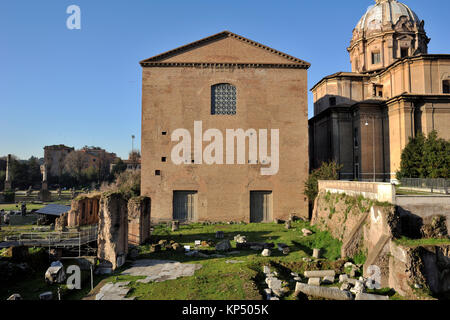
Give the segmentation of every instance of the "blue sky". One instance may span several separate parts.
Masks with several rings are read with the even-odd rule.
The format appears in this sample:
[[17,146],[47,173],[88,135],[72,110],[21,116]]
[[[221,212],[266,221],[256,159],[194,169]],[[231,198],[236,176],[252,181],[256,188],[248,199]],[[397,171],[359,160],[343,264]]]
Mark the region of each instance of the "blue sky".
[[[374,0],[295,0],[283,1],[251,0],[229,1],[207,0],[135,0],[131,1],[117,0],[42,0],[0,0],[0,156],[12,153],[26,160],[32,155],[42,157],[44,145],[64,144],[78,148],[88,145],[99,146],[126,158],[131,148],[131,134],[136,135],[135,145],[140,146],[141,104],[141,70],[138,61],[224,30],[228,30],[310,62],[308,85],[309,89],[324,76],[339,71],[351,71],[347,49],[354,26]],[[404,0],[425,22],[425,27],[431,40],[429,53],[450,53],[448,14],[450,10],[450,0]],[[81,30],[70,30],[66,28],[67,7],[74,4],[81,8]],[[308,112],[312,115],[311,93]]]

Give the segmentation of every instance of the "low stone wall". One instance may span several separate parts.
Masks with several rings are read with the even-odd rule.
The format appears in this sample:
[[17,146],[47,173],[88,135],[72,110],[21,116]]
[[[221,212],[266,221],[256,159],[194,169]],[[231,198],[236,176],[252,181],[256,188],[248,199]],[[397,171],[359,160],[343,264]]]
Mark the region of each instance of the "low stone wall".
[[72,199],[71,208],[67,216],[67,221],[68,227],[76,227],[86,225],[94,225],[98,223],[99,219],[99,203],[101,195],[99,194],[82,195],[73,200]]
[[420,291],[429,291],[436,295],[450,292],[450,274],[448,271],[450,268],[450,245],[434,246],[425,246],[409,247],[396,244],[397,243],[391,242],[390,249],[389,268],[390,272],[389,277],[389,286],[394,289],[400,294],[407,297],[415,298]]
[[151,202],[150,198],[146,197],[136,197],[128,200],[128,240],[129,244],[140,245],[146,242],[150,236],[150,226],[151,206]]
[[321,180],[318,182],[319,190],[328,191],[332,193],[344,193],[351,196],[357,196],[361,195],[365,198],[375,200],[380,202],[384,202],[395,203],[395,186],[389,183],[367,182],[348,181],[334,180]]
[[446,217],[447,223],[447,229],[450,230],[450,196],[428,196],[408,195],[406,196],[396,196],[396,203],[400,215],[404,222],[405,233],[412,236],[417,233],[423,223],[428,223],[429,219],[436,215],[442,215]]

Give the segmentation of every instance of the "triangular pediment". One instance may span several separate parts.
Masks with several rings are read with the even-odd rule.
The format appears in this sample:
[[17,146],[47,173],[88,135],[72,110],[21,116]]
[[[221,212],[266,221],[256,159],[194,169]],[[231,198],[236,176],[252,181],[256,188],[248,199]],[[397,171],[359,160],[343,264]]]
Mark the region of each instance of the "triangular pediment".
[[222,63],[226,64],[230,63],[235,64],[270,64],[293,65],[300,65],[306,67],[310,67],[309,63],[294,57],[251,40],[245,38],[228,31],[225,31],[217,34],[189,44],[166,52],[140,62],[143,66],[155,63],[166,63],[170,64],[177,63]]

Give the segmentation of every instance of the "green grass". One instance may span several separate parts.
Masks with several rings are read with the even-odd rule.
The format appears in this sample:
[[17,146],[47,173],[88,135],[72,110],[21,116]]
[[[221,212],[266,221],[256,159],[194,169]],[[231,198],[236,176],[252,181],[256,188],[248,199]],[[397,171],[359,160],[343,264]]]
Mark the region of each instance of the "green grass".
[[[150,245],[144,245],[140,247],[140,258],[175,260],[184,263],[192,263],[201,264],[202,268],[196,271],[193,277],[184,277],[157,283],[142,284],[135,281],[143,277],[124,276],[117,274],[109,277],[106,281],[131,281],[130,285],[131,291],[129,296],[133,296],[140,300],[161,300],[165,299],[188,300],[259,300],[263,298],[263,290],[266,286],[262,272],[262,266],[270,264],[272,268],[279,270],[280,279],[288,281],[290,270],[284,267],[288,265],[298,266],[303,257],[310,256],[313,248],[321,248],[325,259],[321,259],[322,263],[339,259],[341,243],[337,240],[332,238],[328,232],[318,231],[307,222],[299,221],[292,223],[292,229],[286,230],[283,225],[273,223],[263,224],[204,225],[200,224],[182,225],[179,231],[173,232],[164,225],[155,226],[151,242],[156,243],[160,240],[173,240],[183,245],[194,247],[194,240],[211,240],[217,243],[215,236],[216,231],[224,231],[226,239],[230,241],[235,248],[234,236],[238,234],[245,235],[248,242],[263,242],[284,243],[290,246],[291,250],[290,254],[284,255],[274,247],[271,257],[261,257],[261,251],[241,250],[237,253],[220,258],[208,257],[209,258],[191,257],[172,251],[164,251],[150,253]],[[308,228],[316,232],[312,235],[304,238],[301,232],[301,228]],[[215,248],[201,248],[202,252],[213,254]],[[244,263],[232,264],[226,263],[226,260],[240,260]],[[290,288],[292,294],[295,285],[290,283]],[[284,299],[294,299],[291,294]]]
[[[20,204],[0,204],[0,210],[11,211],[20,211]],[[27,211],[34,210],[34,209],[38,210],[44,207],[46,205],[42,204],[38,204],[26,203]]]
[[425,246],[446,245],[450,245],[450,239],[412,239],[405,237],[401,237],[403,238],[395,239],[394,241],[396,244],[405,246],[410,247]]

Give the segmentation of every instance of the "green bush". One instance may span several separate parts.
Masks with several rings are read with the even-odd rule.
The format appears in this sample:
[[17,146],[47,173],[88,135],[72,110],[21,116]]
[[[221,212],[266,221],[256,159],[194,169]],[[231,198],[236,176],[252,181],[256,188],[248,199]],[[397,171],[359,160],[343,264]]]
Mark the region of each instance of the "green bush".
[[321,167],[315,170],[310,174],[305,182],[304,187],[304,193],[308,198],[310,202],[314,202],[315,198],[317,197],[318,191],[318,180],[337,180],[339,176],[338,177],[338,172],[342,169],[342,165],[338,165],[337,163],[332,161],[333,162],[326,162],[322,163]]

